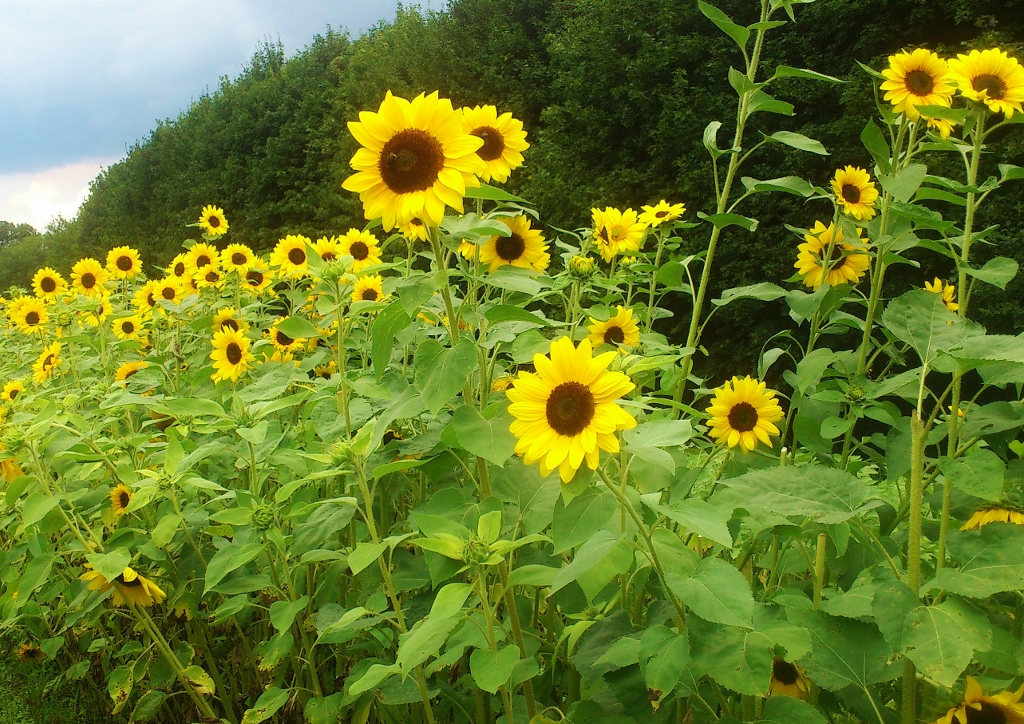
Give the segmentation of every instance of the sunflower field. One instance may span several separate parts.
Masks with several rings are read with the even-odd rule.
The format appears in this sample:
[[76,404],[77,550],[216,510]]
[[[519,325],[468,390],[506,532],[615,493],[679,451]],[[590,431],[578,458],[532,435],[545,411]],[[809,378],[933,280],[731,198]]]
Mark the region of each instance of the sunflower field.
[[[974,215],[990,195],[1024,178],[1024,168],[1000,163],[998,177],[978,174],[1024,121],[1024,66],[997,47],[944,58],[923,47],[897,53],[873,77],[877,113],[862,126],[863,165],[839,168],[831,179],[745,177],[743,164],[772,143],[827,156],[822,143],[793,131],[751,133],[750,118],[794,114],[793,106],[770,96],[773,81],[840,82],[811,69],[760,66],[763,44],[809,0],[762,0],[760,21],[743,27],[710,4],[698,2],[707,21],[735,42],[736,117],[708,123],[702,140],[713,162],[714,209],[687,209],[683,198],[654,201],[641,209],[594,208],[589,229],[545,228],[528,201],[499,188],[523,163],[528,131],[499,105],[457,109],[437,93],[387,97],[348,125],[359,146],[341,192],[359,195],[368,225],[319,239],[286,233],[267,256],[232,238],[224,209],[204,206],[184,250],[164,269],[146,268],[127,245],[75,262],[68,279],[48,266],[0,302],[0,475],[3,479],[0,600],[3,639],[25,661],[57,660],[65,680],[108,691],[111,721],[378,723],[726,722],[1007,724],[1024,721],[1024,336],[990,335],[968,316],[975,296],[1013,280],[1018,265],[1004,256],[971,261],[996,227],[977,228]],[[707,296],[722,233],[757,232],[758,220],[743,215],[745,199],[779,193],[800,197],[820,218],[811,228],[790,227],[794,275]],[[696,377],[691,366],[717,310],[784,299],[792,323],[764,342],[756,368]],[[933,253],[950,272],[891,298],[883,293],[886,271]],[[667,339],[662,331],[682,299],[689,314],[686,339]],[[930,161],[962,160],[955,178],[929,173]],[[682,252],[694,234],[705,240],[701,254]]]

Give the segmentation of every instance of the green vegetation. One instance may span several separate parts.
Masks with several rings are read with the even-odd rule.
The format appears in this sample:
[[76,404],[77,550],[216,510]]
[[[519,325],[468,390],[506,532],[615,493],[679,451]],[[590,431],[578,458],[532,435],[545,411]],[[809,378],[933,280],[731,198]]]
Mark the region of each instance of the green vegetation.
[[82,686],[82,682],[62,682],[54,688],[53,683],[61,673],[61,666],[52,662],[34,663],[20,662],[13,654],[0,658],[0,719],[3,724],[108,724],[119,719],[109,715],[109,706],[100,685]]

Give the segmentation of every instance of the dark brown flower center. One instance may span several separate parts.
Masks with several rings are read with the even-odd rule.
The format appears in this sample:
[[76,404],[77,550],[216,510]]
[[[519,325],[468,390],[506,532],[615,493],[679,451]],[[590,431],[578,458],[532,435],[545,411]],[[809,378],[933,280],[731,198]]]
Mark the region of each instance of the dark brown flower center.
[[212,263],[211,257],[204,253],[196,256],[196,265],[197,269],[201,268],[208,265]]
[[234,252],[231,257],[231,261],[233,265],[239,266],[244,265],[248,261],[247,257],[244,253],[238,252]]
[[990,74],[983,74],[972,79],[972,85],[975,91],[979,92],[985,92],[988,99],[997,100],[1002,100],[1007,90],[1006,84],[1000,77]]
[[131,369],[125,373],[124,378],[126,380],[132,376],[133,376],[138,373],[138,369],[132,368],[134,369]]
[[254,271],[249,271],[246,275],[246,280],[251,286],[256,287],[260,286],[264,280],[264,276],[262,272],[257,271],[253,270]]
[[607,227],[603,227],[598,230],[597,235],[605,244],[611,243],[610,242],[608,231]]
[[758,421],[758,414],[756,410],[750,403],[744,402],[740,402],[732,407],[728,415],[728,420],[731,428],[740,432],[747,432],[754,429]]
[[130,581],[126,581],[123,574],[121,574],[115,578],[115,581],[122,586],[130,588],[141,587],[143,586],[142,582],[141,577],[137,576]]
[[124,320],[121,325],[122,332],[125,334],[130,334],[134,333],[135,329],[134,323],[128,320]]
[[235,365],[240,363],[243,357],[241,348],[239,344],[232,342],[226,347],[225,354],[226,358],[230,364]]
[[1006,715],[1002,708],[989,702],[981,702],[981,709],[979,710],[969,706],[965,707],[966,717],[967,724],[1006,724],[1007,720]]
[[152,292],[149,292],[146,297],[147,304],[151,307],[155,306],[155,301],[156,301]]
[[496,254],[505,261],[510,262],[518,260],[523,254],[526,248],[525,240],[516,232],[512,232],[511,236],[507,237],[498,237],[495,246]]
[[130,271],[133,267],[133,262],[132,258],[126,255],[122,255],[117,258],[116,263],[117,268],[121,271],[124,272]]
[[90,272],[86,272],[81,276],[80,281],[82,287],[86,289],[90,289],[95,286],[97,281],[95,275]]
[[52,366],[54,362],[54,354],[49,354],[44,360],[42,366],[44,370]]
[[934,79],[928,72],[919,69],[909,72],[906,76],[905,81],[905,85],[908,91],[913,94],[919,96],[925,96],[931,93],[934,87]]
[[321,259],[326,262],[330,262],[336,260],[337,256],[335,252],[331,251],[326,251],[321,254]]
[[294,343],[295,340],[279,330],[275,332],[277,341],[279,345],[286,347]]
[[129,492],[125,491],[120,491],[119,496],[119,502],[120,508],[125,509],[129,505],[131,497]]
[[424,225],[422,221],[418,218],[414,218],[410,220],[410,224],[413,226],[422,226]]
[[399,194],[425,190],[431,187],[444,167],[444,157],[442,145],[434,136],[420,129],[405,129],[388,140],[381,151],[378,169],[384,182],[392,192]]
[[847,202],[851,204],[856,204],[860,202],[861,190],[852,184],[844,184],[841,189],[842,198]]
[[205,277],[205,281],[212,283],[214,283],[218,281],[220,277],[219,273],[214,270],[208,271]]
[[616,345],[623,343],[625,336],[623,329],[618,326],[611,326],[606,329],[604,335],[604,341],[609,344]]
[[184,276],[187,268],[185,263],[179,260],[174,266],[172,271],[174,275],[178,277]]
[[546,418],[551,428],[561,435],[574,436],[582,432],[590,423],[595,415],[596,403],[591,390],[584,384],[574,381],[561,383],[554,388],[548,398],[546,405]]
[[233,318],[229,318],[221,321],[221,329],[225,329],[225,328],[237,331],[239,330],[239,326],[237,321]]
[[491,161],[500,157],[505,147],[504,139],[500,131],[492,127],[481,127],[471,131],[471,135],[477,136],[483,140],[483,146],[475,152],[483,161]]
[[356,241],[350,245],[350,255],[357,261],[362,261],[368,258],[369,254],[369,249],[366,243],[360,241]]
[[791,685],[796,683],[799,676],[797,668],[793,664],[777,659],[773,662],[773,670],[772,677],[777,681],[785,685]]
[[46,276],[48,277],[43,277],[40,281],[40,286],[41,290],[45,293],[51,293],[55,291],[57,287],[56,280],[52,277]]
[[376,289],[372,288],[368,288],[363,291],[362,296],[362,300],[372,301],[376,301],[378,298],[378,293]]
[[834,243],[832,247],[828,260],[829,270],[832,271],[840,269],[845,265],[849,257],[844,254],[844,248],[838,243]]
[[176,292],[174,288],[169,286],[165,286],[161,291],[162,298],[169,301],[173,300],[176,296]]
[[16,388],[12,388],[9,393],[9,399],[12,401],[17,397],[20,391],[20,390]]
[[207,219],[208,225],[213,228],[218,228],[221,222],[218,216],[214,215],[210,215]]
[[25,319],[26,324],[33,326],[39,324],[40,316],[38,312],[34,311],[31,311],[26,314]]
[[654,214],[655,218],[659,218],[660,219],[664,218],[668,215],[668,211],[663,210],[659,211],[658,211]]
[[303,248],[293,248],[288,251],[287,257],[290,263],[296,266],[300,266],[306,262],[306,254]]

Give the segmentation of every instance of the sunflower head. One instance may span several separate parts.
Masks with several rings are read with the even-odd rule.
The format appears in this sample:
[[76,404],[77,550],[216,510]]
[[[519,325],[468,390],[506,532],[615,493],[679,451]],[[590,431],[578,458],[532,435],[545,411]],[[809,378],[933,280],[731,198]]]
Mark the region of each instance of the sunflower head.
[[222,209],[218,207],[210,205],[205,205],[202,210],[198,222],[199,225],[207,235],[217,237],[221,236],[227,233],[228,229],[228,223]]
[[628,208],[624,211],[609,206],[602,210],[596,208],[592,209],[593,228],[592,238],[597,248],[606,262],[610,262],[615,255],[629,251],[638,251],[642,247],[646,225],[640,222],[638,215],[634,210]]
[[61,363],[60,353],[63,345],[59,342],[54,342],[43,349],[33,366],[33,379],[36,383],[41,384],[51,377],[54,371]]
[[32,287],[35,294],[38,298],[51,302],[55,300],[64,293],[67,288],[67,283],[61,275],[50,267],[45,267],[37,271],[33,277],[32,282]]
[[507,180],[512,170],[523,165],[524,160],[522,153],[529,147],[522,122],[512,117],[511,113],[498,114],[495,106],[485,105],[462,109],[463,122],[467,133],[481,139],[482,144],[475,154],[484,162],[484,169],[479,175],[484,182],[495,181],[502,184]]
[[910,121],[917,121],[921,116],[916,106],[950,106],[954,87],[950,81],[947,62],[934,53],[921,47],[910,52],[902,52],[889,57],[889,67],[881,71],[886,80],[879,86],[884,92],[884,99],[892,104],[894,113],[904,113]]
[[23,643],[18,646],[17,655],[22,662],[35,663],[45,660],[47,657],[40,647],[33,643]]
[[1024,720],[1024,706],[1019,702],[1024,692],[1024,686],[1015,691],[1007,690],[995,695],[986,695],[980,684],[972,677],[968,676],[962,702],[957,706],[950,708],[944,716],[936,720],[935,724],[1021,724]]
[[226,272],[233,272],[243,276],[256,262],[256,255],[247,245],[236,243],[230,244],[221,251],[220,256],[220,266]]
[[776,657],[773,662],[772,673],[771,677],[769,695],[773,696],[780,695],[805,699],[810,690],[810,682],[805,678],[803,670],[796,665]]
[[925,290],[938,294],[949,311],[954,312],[958,311],[959,305],[956,301],[957,298],[955,285],[946,283],[937,277],[932,282],[925,282]]
[[201,289],[208,288],[219,288],[223,287],[225,282],[222,272],[214,265],[209,265],[196,272],[193,278],[196,287]]
[[860,236],[861,232],[860,228],[856,229],[858,246],[844,241],[842,229],[831,223],[826,228],[822,222],[818,221],[805,237],[805,242],[798,246],[798,258],[794,265],[802,277],[806,286],[816,289],[822,284],[823,278],[831,287],[846,283],[855,284],[860,281],[870,265],[870,259],[866,247]]
[[111,325],[114,336],[121,340],[129,340],[140,341],[144,333],[144,324],[142,320],[139,316],[130,316],[113,320]]
[[112,599],[115,606],[120,606],[129,603],[147,607],[160,603],[166,598],[166,594],[156,584],[135,571],[128,566],[124,571],[111,582],[114,587],[114,594]]
[[638,345],[640,341],[639,327],[631,309],[627,309],[620,305],[615,314],[606,321],[600,321],[592,317],[590,318],[591,324],[588,328],[590,333],[588,338],[595,347],[604,344],[608,344],[625,354],[628,350]]
[[273,346],[278,350],[284,352],[289,352],[299,349],[305,344],[306,340],[302,338],[297,339],[289,336],[279,329],[277,322],[268,332],[268,336]]
[[351,297],[353,302],[381,302],[388,298],[383,289],[383,278],[378,274],[369,274],[360,277],[355,283]]
[[539,271],[545,271],[550,263],[550,256],[547,251],[547,245],[541,232],[532,228],[529,220],[524,214],[516,217],[503,219],[511,232],[509,236],[492,236],[479,247],[480,262],[489,265],[489,271],[493,272],[502,266],[509,265]]
[[330,263],[338,260],[341,255],[339,238],[334,236],[328,237],[324,236],[316,240],[313,247],[323,262]]
[[182,279],[188,276],[193,270],[190,263],[189,255],[186,253],[179,253],[172,261],[170,267],[166,270],[167,276],[174,277],[178,279]]
[[49,312],[42,300],[30,297],[22,297],[12,302],[8,311],[10,319],[20,331],[26,334],[32,334],[42,332],[49,319]]
[[210,377],[215,383],[224,380],[236,381],[244,372],[250,368],[255,359],[249,350],[251,344],[249,338],[238,331],[229,329],[223,329],[213,334],[210,358],[213,362],[214,372]]
[[141,272],[142,265],[138,251],[126,246],[112,248],[108,253],[106,259],[106,269],[115,279],[132,279]]
[[1024,525],[1024,512],[1014,506],[1004,504],[996,506],[986,506],[975,511],[967,522],[959,530],[977,530],[989,524],[996,523],[1005,523],[1017,525]]
[[338,256],[349,256],[353,259],[351,267],[351,271],[358,273],[364,269],[381,263],[380,248],[377,238],[370,232],[352,228],[338,240]]
[[238,313],[233,307],[224,307],[216,312],[213,319],[213,332],[229,329],[244,332],[248,329],[248,325],[245,321],[238,318]]
[[109,278],[109,274],[99,262],[92,258],[83,258],[74,264],[71,271],[72,286],[76,292],[88,296],[99,296],[105,293],[105,286]]
[[265,269],[257,268],[251,268],[245,274],[243,282],[244,287],[254,294],[259,295],[263,294],[273,283],[273,277],[271,273]]
[[596,266],[593,256],[576,254],[570,257],[567,264],[570,275],[575,278],[583,280],[591,278],[594,274],[596,270]]
[[121,364],[115,373],[115,381],[120,382],[124,382],[136,374],[140,371],[149,367],[149,363],[144,361],[131,361]]
[[133,496],[131,491],[125,484],[119,484],[111,490],[110,495],[111,506],[115,516],[119,517],[127,514],[127,508]]
[[16,398],[24,391],[25,387],[24,383],[20,380],[17,379],[8,381],[4,385],[2,391],[0,391],[0,401],[3,401],[13,403]]
[[[208,267],[218,268],[220,261],[220,253],[212,244],[201,242],[193,245],[185,255],[185,260],[186,266],[185,273],[178,278],[183,279],[196,275],[195,273]],[[175,268],[171,271],[176,272],[178,268]]]
[[639,216],[639,221],[648,227],[655,228],[664,223],[668,223],[676,220],[686,213],[686,207],[683,203],[671,204],[664,200],[662,200],[652,206],[642,206],[643,213]]
[[413,218],[407,223],[400,226],[399,231],[404,237],[410,241],[427,241],[427,228],[423,221],[417,218]]
[[734,377],[715,390],[713,399],[706,411],[710,417],[708,421],[709,433],[715,441],[726,443],[730,448],[739,445],[744,452],[753,451],[760,442],[771,447],[770,436],[777,436],[781,433],[774,423],[783,418],[783,413],[773,390],[767,390],[764,382],[745,376],[744,378]]
[[311,245],[310,239],[301,235],[289,235],[278,241],[270,257],[270,265],[277,270],[281,278],[296,279],[304,277],[308,274],[308,262],[307,245]]
[[949,61],[950,79],[957,87],[960,94],[971,100],[983,103],[994,113],[1003,113],[1009,120],[1015,112],[1021,112],[1024,99],[1024,68],[1017,60],[998,48],[982,50],[974,50],[967,54],[959,54],[957,58]]
[[836,198],[837,205],[848,215],[858,220],[869,220],[876,215],[875,204],[879,194],[867,171],[863,169],[847,165],[844,169],[838,169],[831,182],[831,186]]

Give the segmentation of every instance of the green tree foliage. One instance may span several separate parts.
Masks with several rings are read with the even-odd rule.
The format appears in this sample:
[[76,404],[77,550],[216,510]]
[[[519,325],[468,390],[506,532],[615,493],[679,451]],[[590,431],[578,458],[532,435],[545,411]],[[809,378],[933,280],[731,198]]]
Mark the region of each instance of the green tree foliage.
[[0,247],[6,246],[19,239],[39,234],[37,230],[29,224],[18,224],[6,221],[0,220]]

